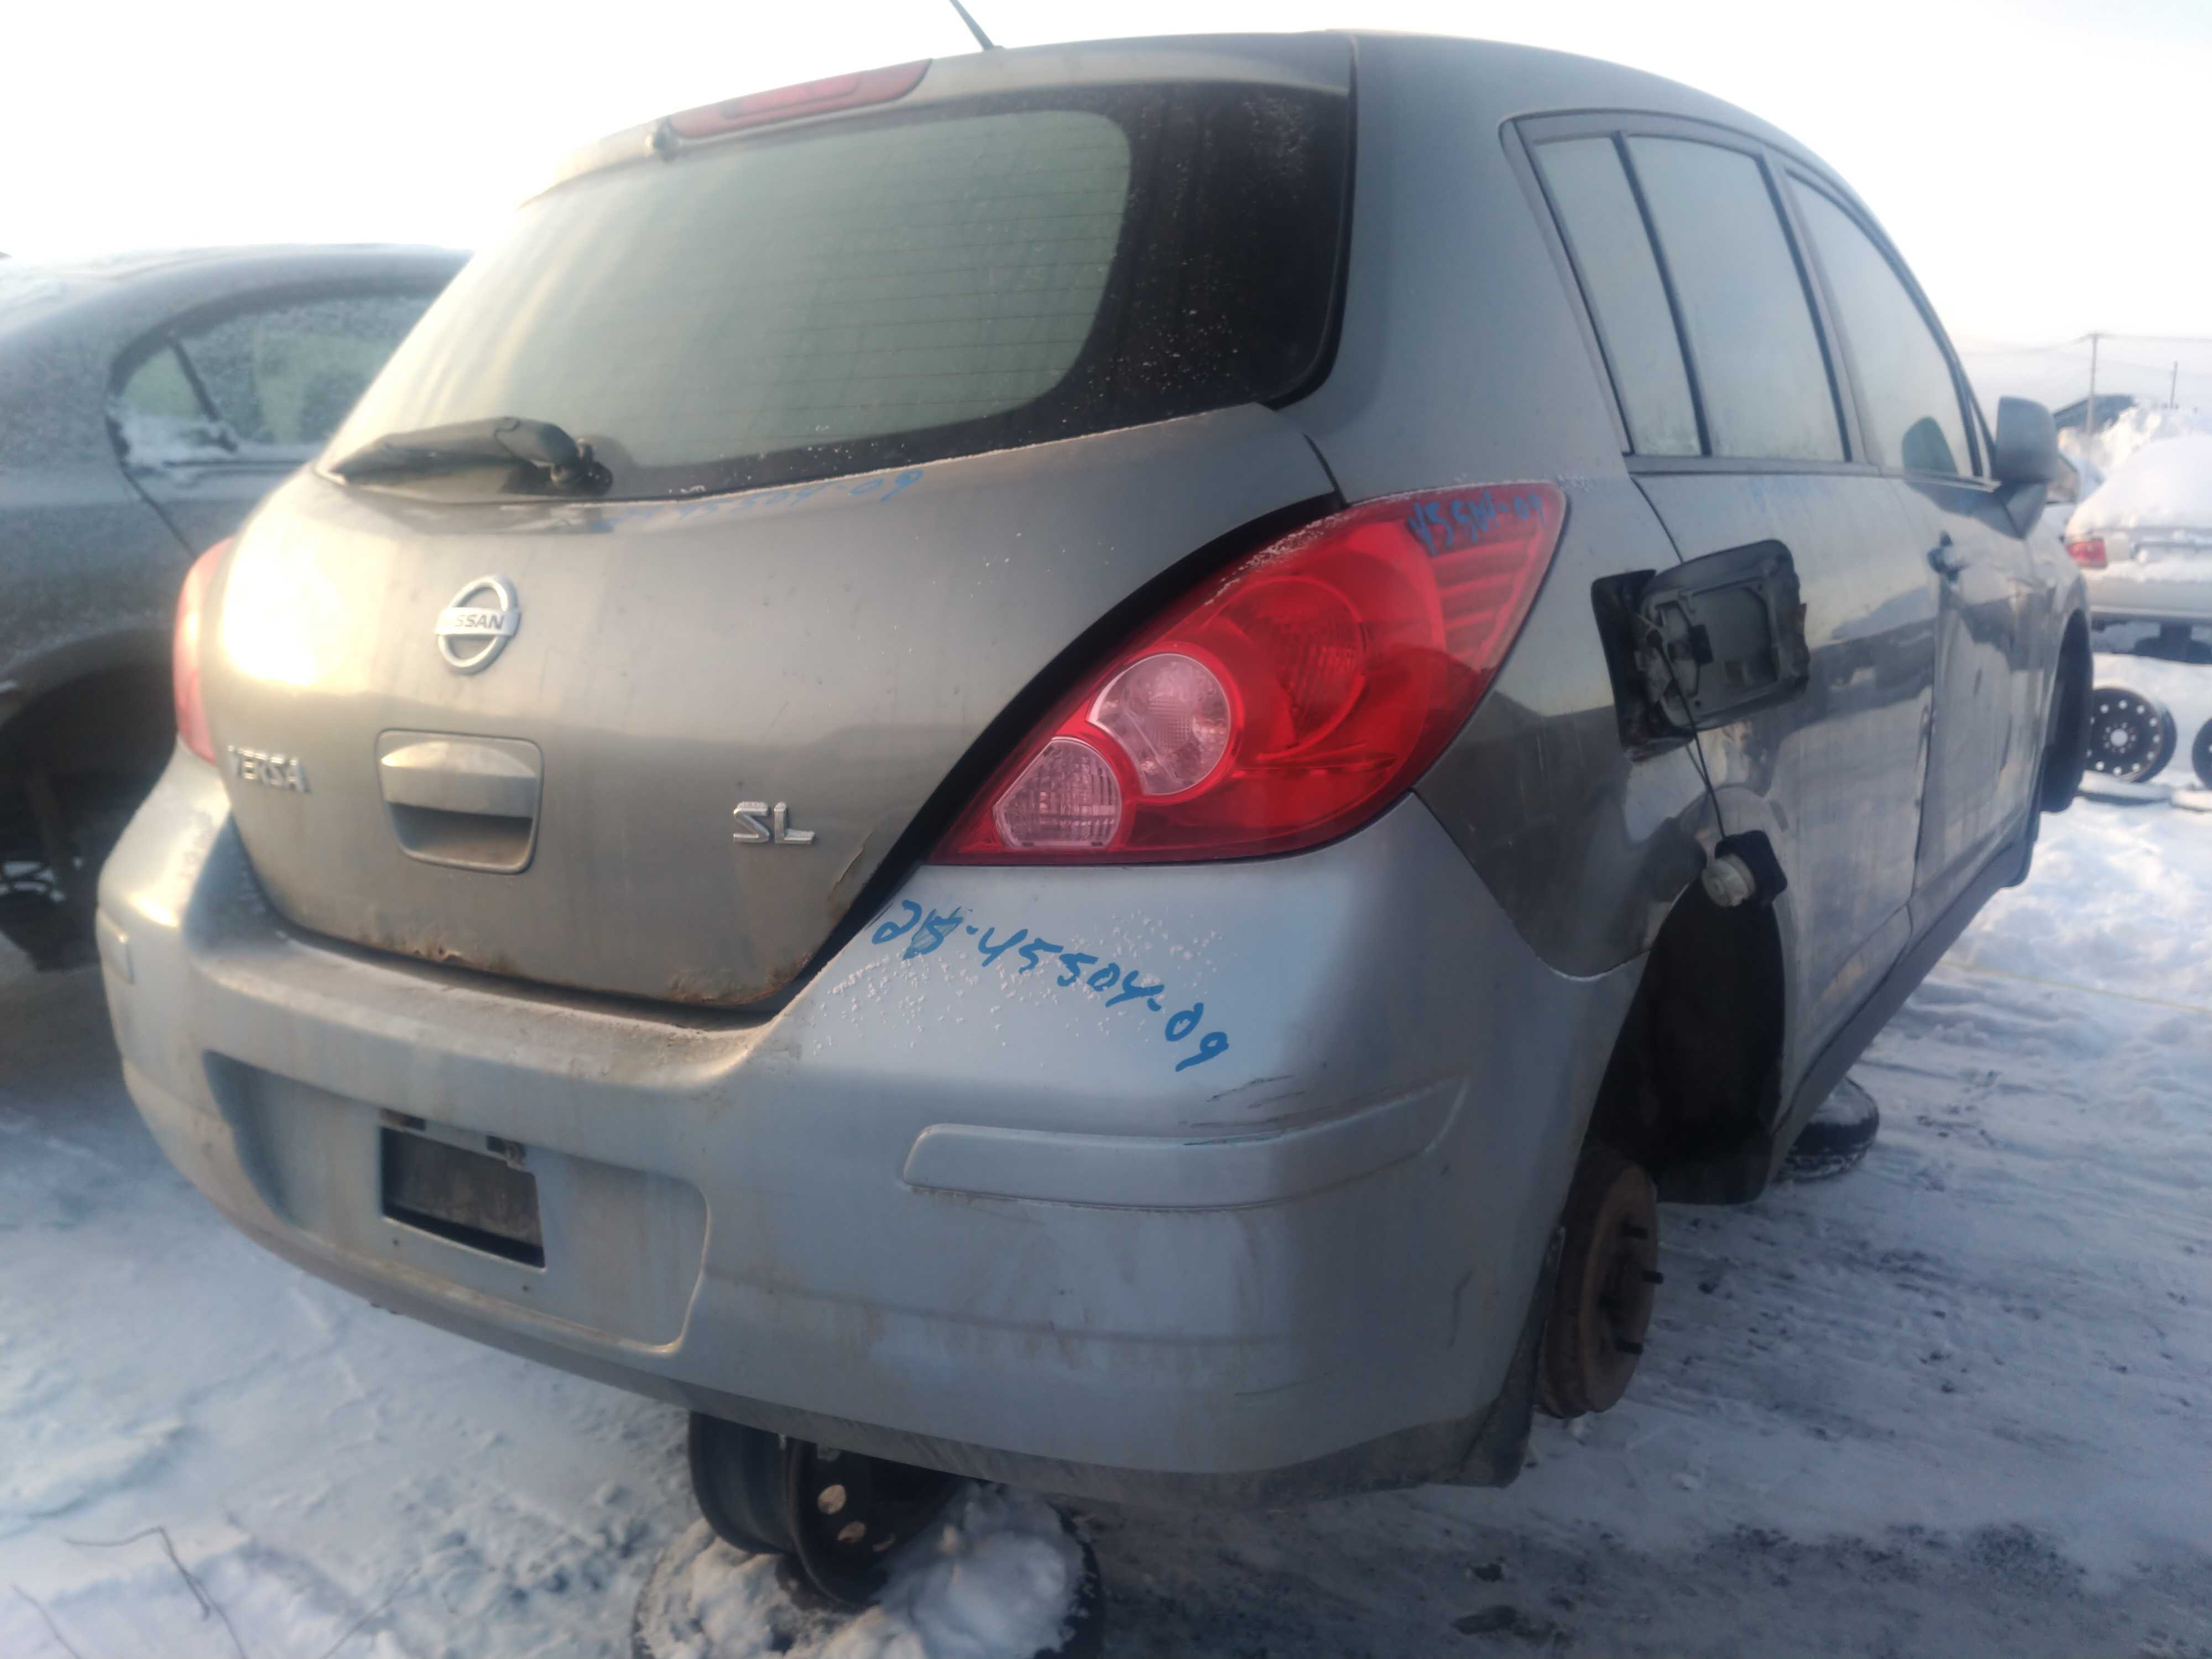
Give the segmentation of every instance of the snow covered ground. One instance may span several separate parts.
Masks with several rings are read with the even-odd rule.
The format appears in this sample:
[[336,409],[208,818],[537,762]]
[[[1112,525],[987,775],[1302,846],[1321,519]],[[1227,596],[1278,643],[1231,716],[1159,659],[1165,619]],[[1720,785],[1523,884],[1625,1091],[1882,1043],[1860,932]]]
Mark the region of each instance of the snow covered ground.
[[[1580,1425],[1539,1424],[1532,1468],[1505,1492],[1428,1488],[1274,1513],[1083,1510],[1104,1571],[1109,1654],[1185,1656],[1890,1653],[2212,1656],[2212,817],[2084,803],[2046,824],[2033,882],[1998,899],[1881,1039],[1856,1074],[1884,1106],[1883,1136],[1859,1172],[1735,1210],[1668,1210],[1660,1314],[1629,1401]],[[159,1157],[120,1089],[95,976],[33,977],[0,961],[0,1656],[91,1659],[470,1659],[629,1654],[630,1613],[655,1560],[695,1523],[682,1474],[680,1414],[391,1316],[311,1280],[237,1237]],[[925,1659],[922,1646],[867,1645],[884,1659]]]

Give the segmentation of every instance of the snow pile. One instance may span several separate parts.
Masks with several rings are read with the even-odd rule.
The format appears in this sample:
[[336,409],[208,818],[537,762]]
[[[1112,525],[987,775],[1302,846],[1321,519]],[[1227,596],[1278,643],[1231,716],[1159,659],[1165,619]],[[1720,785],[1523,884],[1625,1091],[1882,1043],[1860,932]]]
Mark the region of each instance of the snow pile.
[[2057,432],[2057,444],[2061,455],[2073,468],[2078,480],[2078,499],[2085,499],[2103,483],[2106,477],[2103,469],[2087,452],[2095,444],[2094,440],[2085,440],[2079,428],[2070,427]]
[[1029,1493],[972,1487],[955,1500],[941,1526],[906,1545],[890,1564],[888,1583],[877,1605],[855,1618],[794,1601],[776,1557],[744,1555],[716,1539],[704,1522],[695,1523],[662,1558],[639,1605],[638,1646],[654,1659],[748,1659],[774,1654],[793,1659],[1028,1659],[1066,1640],[1084,1571],[1082,1551],[1050,1505]]
[[2212,431],[2185,433],[2143,446],[2119,465],[2102,485],[2080,505],[2069,520],[2069,535],[2148,526],[2212,529]]
[[235,447],[218,426],[203,418],[181,417],[127,409],[118,403],[111,403],[109,414],[122,439],[125,452],[131,466],[143,469],[161,469],[178,465],[230,460]]
[[2110,477],[2149,445],[2166,440],[2192,434],[2212,434],[2212,416],[2196,408],[2170,408],[2138,404],[2125,410],[2087,441],[2087,457],[2101,474]]
[[240,441],[222,426],[201,416],[181,416],[127,408],[118,401],[110,401],[108,414],[121,438],[129,465],[137,470],[160,471],[183,466],[245,462],[269,465],[295,465],[313,451],[313,445],[290,446]]

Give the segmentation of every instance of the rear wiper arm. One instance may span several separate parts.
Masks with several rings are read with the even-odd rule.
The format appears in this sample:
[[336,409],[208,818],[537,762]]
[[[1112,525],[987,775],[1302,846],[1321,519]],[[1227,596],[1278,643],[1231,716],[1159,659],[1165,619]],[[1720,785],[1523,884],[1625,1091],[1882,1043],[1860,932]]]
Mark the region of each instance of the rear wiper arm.
[[553,488],[598,494],[611,480],[607,468],[594,458],[590,444],[579,442],[556,423],[516,417],[495,417],[384,435],[331,464],[328,471],[348,482],[378,477],[458,471],[486,465],[522,465],[536,470]]

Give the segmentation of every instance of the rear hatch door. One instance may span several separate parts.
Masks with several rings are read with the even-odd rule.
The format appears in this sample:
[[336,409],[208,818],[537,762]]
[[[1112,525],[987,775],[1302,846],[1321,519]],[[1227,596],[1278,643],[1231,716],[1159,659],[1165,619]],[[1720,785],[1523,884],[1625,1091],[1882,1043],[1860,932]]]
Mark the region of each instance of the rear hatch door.
[[[312,471],[283,487],[247,528],[228,564],[204,676],[211,727],[246,848],[271,902],[300,926],[359,944],[567,987],[726,1006],[773,995],[813,959],[915,816],[1010,703],[1117,605],[1212,542],[1333,489],[1309,442],[1269,407],[1324,373],[1337,295],[1349,124],[1345,46],[1322,38],[1251,64],[1201,52],[1206,79],[1146,80],[1136,52],[1097,83],[1058,65],[1039,85],[939,86],[938,97],[599,168],[542,196],[447,291]],[[501,416],[549,422],[592,446],[608,474],[599,494],[567,494],[525,464],[343,477],[344,459],[389,436]]]

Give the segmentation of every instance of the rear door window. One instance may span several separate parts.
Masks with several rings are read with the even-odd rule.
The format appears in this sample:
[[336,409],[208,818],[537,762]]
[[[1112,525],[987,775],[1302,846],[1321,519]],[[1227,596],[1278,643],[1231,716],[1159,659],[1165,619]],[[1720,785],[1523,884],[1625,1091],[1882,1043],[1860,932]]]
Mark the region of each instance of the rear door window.
[[386,294],[335,296],[243,312],[182,337],[181,345],[222,416],[243,443],[253,446],[311,451],[326,441],[429,303],[428,294]]
[[1712,454],[1729,457],[1836,462],[1845,458],[1839,410],[1803,279],[1759,161],[1742,151],[1698,141],[1634,136],[1626,143],[1680,308]]
[[111,402],[110,415],[125,460],[137,466],[155,467],[192,461],[218,462],[230,458],[236,442],[201,397],[175,343],[165,341],[137,363]]
[[1635,453],[1693,456],[1702,451],[1694,405],[1666,288],[1613,137],[1596,137],[1542,143],[1535,150],[1547,188],[1582,284]]
[[526,204],[503,235],[471,262],[331,445],[341,454],[393,434],[507,415],[550,422],[593,446],[619,497],[671,495],[784,483],[1060,438],[1297,393],[1322,367],[1333,320],[1350,138],[1342,95],[1270,86],[1200,84],[1068,88],[958,101],[714,141],[573,179]]
[[1851,216],[1824,192],[1792,179],[1800,215],[1818,258],[1851,363],[1870,459],[1886,468],[1962,476],[1970,471],[1972,456],[1958,387],[1947,356],[1921,309],[1884,252]]
[[325,442],[433,298],[428,291],[329,295],[235,310],[164,338],[132,368],[112,402],[111,411],[127,461],[140,467],[233,461],[298,464]]

